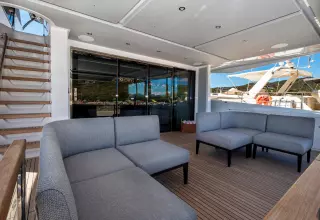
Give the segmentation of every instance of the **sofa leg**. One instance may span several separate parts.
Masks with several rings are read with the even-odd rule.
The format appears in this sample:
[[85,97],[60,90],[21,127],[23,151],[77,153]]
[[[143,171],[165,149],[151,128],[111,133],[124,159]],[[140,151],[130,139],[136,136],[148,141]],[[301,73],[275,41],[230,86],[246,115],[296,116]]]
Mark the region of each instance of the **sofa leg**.
[[266,152],[268,152],[268,150],[270,149],[266,148]]
[[307,162],[310,163],[311,151],[310,149],[307,153]]
[[250,158],[252,153],[252,145],[247,145],[246,148],[246,158]]
[[196,154],[200,153],[199,152],[200,141],[196,140]]
[[264,152],[264,147],[262,147],[262,152]]
[[297,166],[297,171],[300,172],[301,172],[302,159],[302,155],[298,155]]
[[231,150],[228,150],[228,167],[232,166],[231,165],[232,150],[231,152]]
[[253,147],[253,155],[252,156],[254,160],[256,157],[257,145],[254,144]]
[[184,184],[188,184],[188,163],[187,163],[183,165],[183,172],[184,180]]

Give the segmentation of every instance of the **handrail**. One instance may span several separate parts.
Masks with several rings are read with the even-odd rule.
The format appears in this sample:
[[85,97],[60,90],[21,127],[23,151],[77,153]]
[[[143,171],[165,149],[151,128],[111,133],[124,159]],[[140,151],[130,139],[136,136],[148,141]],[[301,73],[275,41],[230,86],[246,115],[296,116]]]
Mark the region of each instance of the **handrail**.
[[8,37],[6,33],[5,33],[1,36],[2,38],[4,34],[4,39],[5,39],[4,43],[4,47],[3,48],[1,60],[0,67],[0,75],[2,75],[2,71],[5,57],[6,49],[7,47]]
[[2,160],[0,162],[0,220],[6,220],[10,207],[11,201],[14,195],[14,191],[16,187],[16,184],[18,180],[18,175],[22,173],[21,180],[21,191],[22,189],[21,198],[21,208],[22,206],[21,215],[21,219],[25,219],[25,209],[24,205],[25,191],[24,192],[25,184],[25,180],[24,176],[25,174],[24,165],[26,144],[26,140],[15,140],[9,147],[5,153]]

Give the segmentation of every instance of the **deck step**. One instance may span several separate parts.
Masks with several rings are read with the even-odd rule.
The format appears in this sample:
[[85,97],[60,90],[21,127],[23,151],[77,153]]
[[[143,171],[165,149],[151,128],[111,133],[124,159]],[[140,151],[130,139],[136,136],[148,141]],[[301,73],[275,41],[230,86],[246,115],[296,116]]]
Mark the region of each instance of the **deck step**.
[[[32,142],[27,142],[26,145],[26,149],[36,149],[40,148],[40,141],[34,141]],[[5,152],[10,145],[0,145],[0,154],[6,153]]]
[[27,114],[0,114],[0,119],[20,119],[37,118],[46,118],[51,117],[51,113],[31,113]]
[[5,55],[5,58],[8,59],[18,60],[27,61],[41,63],[50,63],[50,61],[48,60],[41,59],[29,57],[23,56],[17,56],[9,55]]
[[41,82],[48,82],[52,81],[50,79],[40,78],[35,78],[23,77],[7,76],[2,76],[2,79],[5,80],[23,81]]
[[4,101],[0,101],[0,105],[48,105],[52,103],[49,101],[10,101],[6,100]]
[[5,49],[12,50],[26,52],[39,54],[48,55],[51,53],[43,51],[38,50],[30,49],[19,47],[7,46],[7,48]]
[[0,135],[2,136],[18,134],[33,133],[41,132],[42,130],[42,126],[38,126],[40,127],[29,127],[17,128],[1,129],[0,130]]
[[50,45],[42,43],[35,42],[31,41],[21,40],[22,39],[9,38],[9,41],[20,43],[32,45],[36,46],[49,47],[50,47]]
[[48,69],[38,68],[30,67],[20,66],[8,65],[4,65],[5,70],[6,69],[20,70],[27,71],[40,72],[44,73],[42,72],[50,72],[50,70]]
[[16,88],[0,88],[0,91],[5,92],[13,92],[28,93],[50,93],[50,90],[46,89],[32,89]]

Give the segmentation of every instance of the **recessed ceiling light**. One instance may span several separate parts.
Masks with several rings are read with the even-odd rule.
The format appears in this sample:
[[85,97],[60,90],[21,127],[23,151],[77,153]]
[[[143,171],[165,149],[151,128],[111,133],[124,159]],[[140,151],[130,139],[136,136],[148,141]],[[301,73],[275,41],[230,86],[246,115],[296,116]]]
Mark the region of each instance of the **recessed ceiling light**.
[[89,42],[93,42],[94,40],[94,38],[90,36],[86,35],[79,35],[78,38],[79,39],[82,41]]
[[127,42],[126,45],[130,46],[131,44]]
[[202,62],[196,62],[192,65],[197,66],[199,66],[203,64]]
[[221,29],[221,25],[216,25],[215,28],[217,29]]
[[274,49],[278,49],[287,47],[289,45],[286,43],[281,43],[274,45],[270,48]]
[[185,11],[187,9],[184,7],[179,7],[179,11]]

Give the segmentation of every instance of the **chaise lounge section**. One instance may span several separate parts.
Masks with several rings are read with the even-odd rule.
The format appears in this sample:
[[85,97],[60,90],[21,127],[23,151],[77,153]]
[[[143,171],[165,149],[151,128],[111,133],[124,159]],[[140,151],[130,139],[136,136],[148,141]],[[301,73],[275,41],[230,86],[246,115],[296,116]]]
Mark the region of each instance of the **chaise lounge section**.
[[252,146],[253,144],[253,158],[255,158],[257,147],[260,147],[274,150],[291,154],[298,156],[298,172],[301,171],[302,156],[307,153],[307,159],[310,163],[310,154],[313,143],[315,120],[314,118],[299,117],[275,115],[270,115],[245,112],[233,112],[220,112],[198,113],[197,118],[196,152],[198,155],[199,151],[200,143],[202,143],[226,150],[228,154],[228,165],[230,168],[231,162],[232,151],[241,148],[246,147],[246,156],[247,158],[251,156]]
[[195,211],[188,205],[151,177],[150,174],[155,174],[178,167],[187,167],[189,156],[188,151],[160,140],[158,116],[137,116],[113,119],[109,118],[81,119],[52,122],[44,127],[40,151],[40,173],[37,190],[36,203],[39,220],[91,220],[107,219],[114,220],[139,219],[143,220],[162,219],[193,220],[197,218]]
[[253,136],[264,132],[266,123],[266,115],[253,113],[239,112],[212,112],[208,113],[197,113],[197,122],[196,151],[197,155],[199,152],[200,143],[202,143],[216,147],[227,151],[228,157],[228,167],[232,166],[231,165],[232,151],[245,147],[246,147],[246,156],[247,158],[251,157]]

